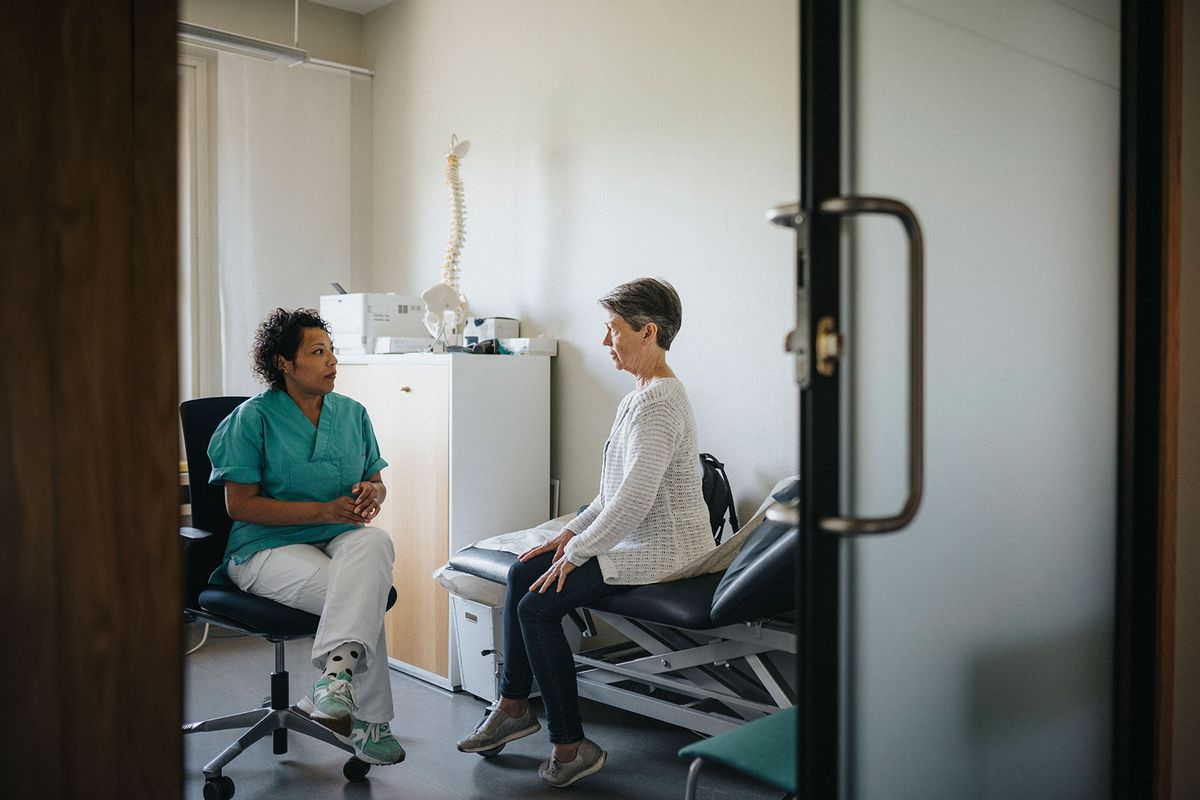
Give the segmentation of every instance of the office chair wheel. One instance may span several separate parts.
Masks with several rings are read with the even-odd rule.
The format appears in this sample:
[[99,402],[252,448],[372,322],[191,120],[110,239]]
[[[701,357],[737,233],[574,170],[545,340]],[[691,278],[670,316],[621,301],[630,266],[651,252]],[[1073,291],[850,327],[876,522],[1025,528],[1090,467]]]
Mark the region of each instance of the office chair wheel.
[[228,776],[221,776],[211,779],[207,779],[204,784],[203,795],[204,800],[229,800],[234,796],[235,790],[233,781]]
[[498,746],[487,750],[477,752],[482,758],[491,758],[500,754],[504,749],[506,745],[502,744]]
[[343,773],[346,779],[352,782],[361,782],[365,780],[370,769],[371,765],[361,760],[355,756],[346,761],[343,768]]

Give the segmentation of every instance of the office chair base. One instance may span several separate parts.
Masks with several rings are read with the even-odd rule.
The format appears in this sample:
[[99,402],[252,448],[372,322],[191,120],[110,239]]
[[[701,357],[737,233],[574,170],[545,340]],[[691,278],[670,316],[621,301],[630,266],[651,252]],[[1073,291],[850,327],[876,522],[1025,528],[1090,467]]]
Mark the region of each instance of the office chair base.
[[[223,768],[254,742],[280,731],[293,731],[318,739],[348,752],[353,756],[355,752],[353,746],[343,741],[331,731],[290,708],[279,709],[262,708],[254,710],[189,724],[183,727],[183,733],[189,733],[235,729],[249,727],[247,731],[202,769],[207,784],[221,777]],[[363,768],[348,763],[343,772],[349,780],[355,781],[364,779],[369,765],[361,762]],[[359,762],[356,756],[350,761]]]
[[206,781],[203,791],[204,800],[230,800],[236,791],[232,780],[227,777],[220,777]]

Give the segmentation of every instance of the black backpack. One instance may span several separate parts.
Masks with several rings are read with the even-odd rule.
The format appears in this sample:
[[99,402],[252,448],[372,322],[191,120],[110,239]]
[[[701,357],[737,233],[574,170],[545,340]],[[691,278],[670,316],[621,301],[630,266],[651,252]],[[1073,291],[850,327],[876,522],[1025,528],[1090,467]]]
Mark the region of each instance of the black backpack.
[[736,532],[740,527],[735,506],[733,493],[724,470],[724,465],[709,453],[701,453],[699,457],[702,467],[702,494],[709,511],[710,521],[715,543],[720,544],[726,519],[728,517],[731,532]]

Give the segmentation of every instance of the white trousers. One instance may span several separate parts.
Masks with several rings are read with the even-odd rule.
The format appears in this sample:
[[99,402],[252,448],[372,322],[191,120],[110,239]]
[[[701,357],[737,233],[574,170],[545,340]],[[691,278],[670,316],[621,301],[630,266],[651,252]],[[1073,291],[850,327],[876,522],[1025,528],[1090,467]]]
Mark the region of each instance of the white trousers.
[[322,545],[296,544],[260,551],[241,564],[228,566],[229,576],[243,590],[321,617],[314,641],[312,658],[314,666],[322,670],[330,653],[340,645],[353,642],[363,645],[365,650],[353,675],[354,694],[358,707],[355,717],[370,723],[390,722],[394,715],[383,621],[388,593],[392,585],[393,545],[390,536],[382,528],[366,527],[350,530]]

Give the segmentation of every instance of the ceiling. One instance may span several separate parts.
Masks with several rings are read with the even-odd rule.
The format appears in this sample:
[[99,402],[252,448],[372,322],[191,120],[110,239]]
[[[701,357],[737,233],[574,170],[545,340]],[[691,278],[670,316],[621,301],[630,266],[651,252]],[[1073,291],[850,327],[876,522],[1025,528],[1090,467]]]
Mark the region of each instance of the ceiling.
[[362,14],[368,13],[388,4],[392,0],[311,0],[316,3]]

